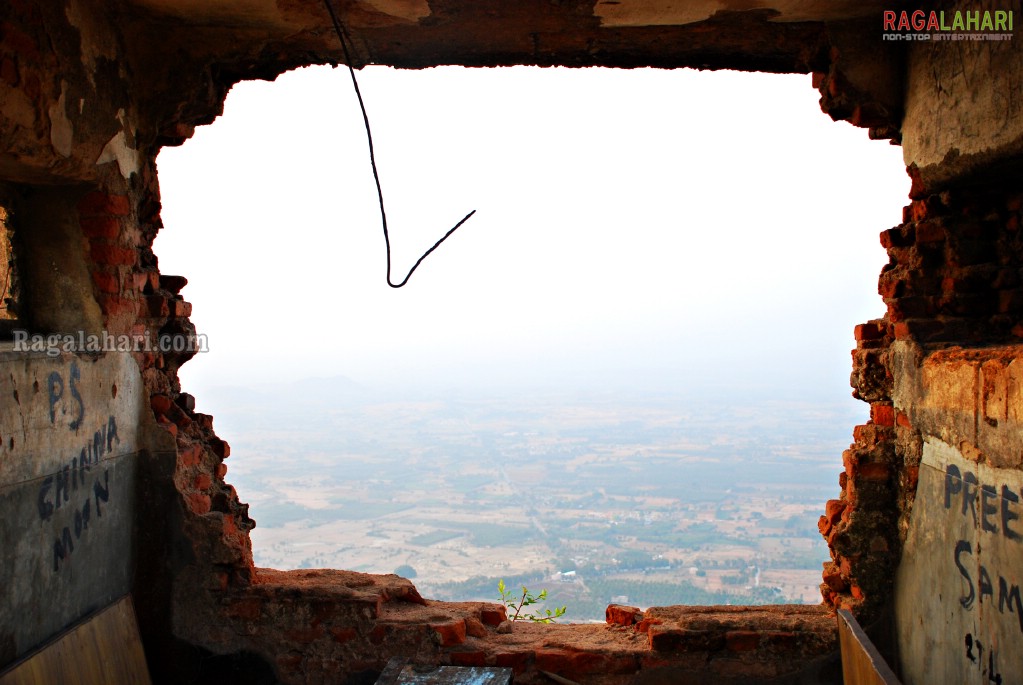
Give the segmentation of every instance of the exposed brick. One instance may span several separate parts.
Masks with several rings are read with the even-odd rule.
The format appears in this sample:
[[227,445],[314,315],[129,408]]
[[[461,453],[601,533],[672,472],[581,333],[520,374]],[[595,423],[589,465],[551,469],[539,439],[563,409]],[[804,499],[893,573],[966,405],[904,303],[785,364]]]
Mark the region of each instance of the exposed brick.
[[130,206],[128,198],[123,195],[116,195],[95,191],[86,194],[79,202],[78,207],[79,213],[83,215],[97,215],[128,216],[130,212]]
[[888,303],[889,318],[893,321],[899,321],[911,318],[927,317],[933,314],[935,310],[934,303],[931,297],[921,296],[905,296],[893,300]]
[[895,411],[893,406],[889,403],[872,403],[870,411],[871,417],[871,421],[877,425],[881,426],[890,427],[895,425]]
[[877,322],[871,322],[855,326],[854,331],[854,336],[857,341],[872,340],[877,340],[884,337],[885,331],[881,324]]
[[85,236],[91,239],[115,239],[119,236],[121,228],[120,222],[116,217],[108,216],[85,216],[80,219],[80,225]]
[[759,647],[761,637],[760,634],[754,631],[728,631],[725,635],[726,646],[729,651],[735,652],[754,651]]
[[495,665],[499,667],[511,667],[516,673],[520,673],[528,668],[531,664],[533,655],[531,651],[508,651],[506,652],[497,652],[494,656]]
[[652,626],[663,624],[660,619],[645,618],[637,623],[635,627],[636,631],[643,633],[648,633]]
[[630,626],[635,624],[643,619],[643,612],[637,607],[625,606],[621,605],[611,604],[606,608],[605,615],[606,623],[610,625]]
[[257,620],[260,616],[262,611],[262,601],[257,598],[243,598],[234,600],[226,605],[225,612],[228,617],[251,621]]
[[203,452],[203,448],[201,444],[195,444],[183,449],[179,449],[178,454],[178,461],[180,465],[185,467],[196,466],[201,463]]
[[195,514],[202,515],[210,512],[212,507],[212,502],[210,496],[203,493],[191,493],[186,499],[190,510]]
[[941,334],[944,328],[943,323],[935,320],[917,319],[911,320],[899,321],[894,324],[893,330],[895,338],[899,340],[907,340],[928,341]]
[[846,502],[837,499],[827,500],[824,517],[832,524],[837,523],[840,519],[843,512],[847,506]]
[[862,424],[854,427],[853,432],[854,440],[861,445],[866,446],[876,445],[881,441],[890,438],[892,431],[886,430],[883,426],[875,424]]
[[166,416],[172,404],[170,398],[162,394],[155,394],[151,396],[150,401],[151,407],[156,415],[161,416]]
[[334,641],[340,644],[343,644],[356,638],[358,635],[357,631],[353,628],[330,627],[328,630]]
[[818,529],[820,534],[826,538],[831,530],[833,525],[825,515],[821,515],[818,520]]
[[94,262],[101,265],[120,266],[125,266],[136,265],[138,258],[137,250],[116,245],[103,243],[92,243],[90,246],[90,256]]
[[923,220],[927,215],[927,204],[923,201],[913,201],[908,207],[909,212],[906,221],[910,221],[917,222]]
[[913,244],[914,234],[911,227],[904,227],[900,226],[880,232],[880,241],[882,246],[886,249],[894,247],[906,247]]
[[118,295],[104,293],[99,296],[99,302],[102,312],[107,316],[108,320],[127,316],[136,317],[138,305],[135,300],[128,299]]
[[889,479],[891,472],[889,465],[878,463],[861,463],[857,473],[858,477],[864,480],[871,481],[883,481]]
[[144,272],[135,272],[131,274],[131,287],[138,292],[143,292],[146,284],[148,283],[148,275]]
[[487,628],[484,625],[479,619],[470,616],[465,618],[466,633],[470,636],[480,638],[484,638],[488,636]]
[[941,225],[933,221],[925,221],[917,224],[915,228],[915,238],[917,244],[927,244],[940,242],[945,239],[945,230]]
[[120,292],[120,279],[117,274],[103,271],[93,271],[92,276],[93,280],[100,291],[104,293],[112,294]]
[[478,666],[486,666],[486,653],[482,651],[473,651],[471,652],[452,652],[450,655],[452,665],[469,667]]
[[175,317],[184,318],[191,316],[192,310],[192,304],[182,300],[174,300],[171,302],[172,306],[172,312]]
[[798,632],[790,631],[760,631],[761,644],[768,645],[773,648],[777,649],[794,650],[799,648],[806,640],[806,636]]
[[223,480],[227,473],[228,469],[227,465],[223,463],[220,463],[215,466],[214,474],[218,480]]
[[694,630],[675,628],[664,625],[650,626],[648,632],[651,650],[665,652],[718,651],[725,647],[724,635],[719,630]]
[[836,592],[841,592],[847,589],[848,585],[842,576],[839,567],[833,563],[827,562],[822,577],[824,583],[827,587]]
[[852,113],[848,119],[849,123],[860,128],[874,128],[886,125],[889,121],[889,115],[878,106],[871,103],[866,103],[861,105],[857,104],[853,109]]
[[453,622],[434,624],[430,626],[440,637],[442,646],[454,646],[464,643],[466,638],[466,625],[464,620],[453,621]]
[[182,276],[170,275],[159,275],[159,288],[166,290],[173,294],[178,294],[181,290],[188,282],[186,278]]
[[140,315],[152,318],[164,318],[170,316],[170,309],[167,299],[159,295],[148,295],[140,304]]
[[195,398],[192,394],[181,392],[183,393],[179,393],[175,401],[183,410],[190,412],[194,411],[195,405]]
[[194,480],[193,485],[194,489],[202,491],[208,490],[212,485],[212,478],[210,474],[204,473],[200,473]]
[[225,459],[229,457],[231,453],[230,446],[227,442],[218,438],[212,438],[209,442],[210,446],[217,457],[221,459]]
[[578,675],[631,673],[637,670],[638,665],[634,655],[613,655],[586,651],[555,648],[537,650],[535,654],[535,665],[537,669],[553,672],[575,680]]
[[889,299],[903,296],[905,292],[905,282],[899,278],[896,273],[890,271],[882,274],[878,283],[878,294],[885,299]]
[[309,626],[311,627],[297,628],[284,631],[284,638],[289,641],[301,644],[309,644],[324,636],[325,632],[321,626]]
[[485,625],[494,626],[498,626],[507,619],[506,607],[497,605],[492,605],[481,609],[480,618]]

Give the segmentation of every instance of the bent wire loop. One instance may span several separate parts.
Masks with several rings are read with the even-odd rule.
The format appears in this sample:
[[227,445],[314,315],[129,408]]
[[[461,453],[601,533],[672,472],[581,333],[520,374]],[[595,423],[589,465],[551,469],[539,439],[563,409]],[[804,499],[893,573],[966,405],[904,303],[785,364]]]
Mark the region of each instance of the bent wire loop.
[[330,0],[322,0],[331,18],[334,30],[338,37],[360,108],[366,133],[371,167],[377,191],[382,227],[386,247],[387,267],[386,277],[388,285],[393,288],[400,288],[405,285],[422,262],[462,225],[475,214],[476,210],[471,211],[451,228],[427,250],[423,253],[408,272],[403,280],[396,284],[391,279],[391,251],[387,219],[382,188],[377,166],[372,135],[368,115],[355,73],[349,48],[350,38]]

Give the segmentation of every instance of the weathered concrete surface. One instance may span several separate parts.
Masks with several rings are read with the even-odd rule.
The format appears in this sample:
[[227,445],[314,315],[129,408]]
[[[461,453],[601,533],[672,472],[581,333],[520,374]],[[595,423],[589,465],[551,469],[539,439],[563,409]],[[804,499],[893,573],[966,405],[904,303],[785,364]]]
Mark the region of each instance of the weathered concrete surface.
[[1023,670],[1023,524],[1023,472],[1019,469],[1023,460],[1023,345],[1009,345],[968,349],[952,347],[927,354],[914,343],[899,340],[892,345],[893,397],[896,409],[922,436],[924,443],[917,488],[895,591],[897,636],[904,680],[908,683],[952,682],[961,683],[1017,682]]
[[1003,468],[1020,468],[1023,464],[1023,346],[1017,345],[970,349],[955,347],[933,353],[920,360],[918,347],[910,343],[898,340],[891,348],[896,381],[893,396],[896,406],[909,417],[909,422],[926,436],[932,436],[956,448],[973,460]]
[[4,561],[0,566],[0,668],[70,624],[129,591],[135,555],[136,471],[140,425],[144,425],[142,383],[136,363],[128,354],[111,354],[95,359],[64,354],[58,356],[0,351],[0,547]]
[[[671,0],[622,0],[614,2],[598,0],[594,8],[594,13],[601,18],[601,25],[611,27],[665,25],[676,25],[704,21],[720,11],[753,9],[763,6],[759,3],[712,0],[688,2],[675,2]],[[807,21],[826,21],[838,18],[846,19],[879,14],[884,4],[878,0],[837,0],[827,3],[812,3],[799,0],[774,0],[770,5],[770,10],[775,14],[774,21],[798,22]]]
[[897,575],[895,602],[898,642],[903,679],[907,684],[958,683],[969,685],[1019,682],[1023,669],[1023,604],[1020,587],[1023,583],[1023,473],[1015,469],[998,468],[966,458],[959,450],[935,438],[926,438],[917,494],[902,562]]
[[939,190],[955,179],[1016,159],[1023,153],[1023,85],[1018,77],[1023,70],[1023,42],[1019,33],[1020,14],[1019,3],[1015,3],[1014,39],[1002,41],[914,42],[909,51],[902,141],[906,165],[917,167],[921,189]]

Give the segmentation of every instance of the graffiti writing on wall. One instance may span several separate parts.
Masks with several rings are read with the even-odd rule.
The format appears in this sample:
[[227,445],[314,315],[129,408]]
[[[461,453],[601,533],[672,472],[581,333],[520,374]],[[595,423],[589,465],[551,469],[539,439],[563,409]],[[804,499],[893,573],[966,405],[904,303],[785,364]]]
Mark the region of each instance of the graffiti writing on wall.
[[[63,417],[70,413],[71,418],[68,424],[69,431],[77,431],[85,419],[85,405],[78,386],[81,379],[81,372],[76,362],[71,362],[67,383],[65,383],[63,374],[57,371],[50,373],[47,380],[47,387],[49,407],[49,418],[51,424],[56,424],[58,409]],[[65,393],[70,396],[65,399]]]
[[[48,523],[57,531],[52,544],[52,570],[56,573],[71,556],[76,546],[84,543],[88,529],[102,518],[110,499],[110,470],[101,466],[102,459],[112,452],[121,442],[115,417],[110,415],[97,425],[95,430],[77,447],[56,472],[43,478],[36,496],[37,513],[41,522]],[[47,381],[50,423],[56,426],[66,420],[69,430],[77,432],[85,420],[86,408],[79,387],[81,376],[77,363],[72,362],[66,377],[60,372],[50,372]]]
[[[1023,602],[1019,586],[1003,576],[999,569],[989,569],[987,564],[977,564],[972,557],[979,555],[985,539],[995,541],[1000,538],[1016,545],[1023,542],[1020,508],[1021,495],[1004,483],[982,483],[972,471],[963,471],[956,464],[946,465],[944,483],[944,508],[962,517],[980,533],[975,543],[965,539],[957,539],[953,552],[953,559],[963,582],[963,590],[958,602],[965,610],[973,610],[976,605],[986,603],[1001,615],[1015,615],[1019,630],[1023,634]],[[987,682],[1002,685],[1003,677],[999,671],[997,650],[972,633],[966,633],[963,639],[965,656]]]
[[53,572],[58,571],[61,565],[74,551],[75,543],[81,541],[94,517],[98,519],[103,516],[103,505],[110,501],[109,469],[104,468],[101,475],[98,468],[101,460],[120,441],[114,416],[110,416],[85,445],[55,474],[44,478],[37,494],[37,506],[40,519],[45,522],[57,517],[66,522],[53,543]]
[[982,676],[986,676],[988,682],[997,685],[1002,685],[1003,681],[1002,675],[998,672],[996,651],[992,648],[988,648],[978,639],[974,637],[971,633],[967,633],[964,639],[967,659],[980,671]]
[[[1017,544],[1022,541],[1020,518],[1020,494],[1003,484],[981,483],[973,472],[967,470],[965,474],[954,464],[947,464],[945,476],[944,509],[958,511],[961,516],[971,518],[975,529],[979,530],[982,536],[1000,537]],[[953,552],[954,562],[964,582],[964,591],[959,600],[962,607],[969,610],[977,603],[996,603],[999,614],[1015,614],[1021,633],[1023,633],[1023,603],[1019,586],[1007,579],[996,569],[988,569],[986,565],[973,563],[972,558],[975,553],[979,553],[980,541],[975,551],[972,541],[961,539],[956,542]]]

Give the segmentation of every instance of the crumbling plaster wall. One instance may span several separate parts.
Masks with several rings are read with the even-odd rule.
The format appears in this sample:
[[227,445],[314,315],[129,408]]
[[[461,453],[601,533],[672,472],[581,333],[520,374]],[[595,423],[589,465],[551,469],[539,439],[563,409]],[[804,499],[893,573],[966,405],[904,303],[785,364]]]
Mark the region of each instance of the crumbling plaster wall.
[[[125,459],[125,490],[134,492],[130,546],[107,584],[84,583],[75,596],[88,598],[58,613],[39,592],[37,610],[47,617],[33,634],[11,638],[11,618],[0,625],[0,667],[118,590],[134,591],[154,677],[169,682],[213,678],[213,672],[298,683],[372,678],[392,654],[425,662],[512,666],[521,681],[541,679],[540,668],[584,682],[740,682],[834,678],[835,634],[829,606],[849,605],[868,623],[886,616],[905,594],[894,583],[903,546],[932,568],[929,548],[916,546],[914,503],[928,441],[939,440],[973,463],[1019,472],[1013,453],[1020,440],[1009,389],[1002,417],[987,416],[962,368],[989,368],[965,351],[998,342],[997,363],[1012,370],[1023,334],[1022,251],[1019,246],[1020,41],[952,46],[880,43],[879,7],[864,3],[796,4],[810,15],[784,16],[792,10],[694,9],[693,21],[666,15],[655,2],[627,2],[608,13],[583,0],[491,2],[369,0],[342,4],[355,40],[356,60],[410,67],[447,63],[486,66],[511,64],[694,67],[813,72],[824,112],[904,145],[914,191],[902,225],[881,234],[892,261],[879,278],[887,316],[856,328],[852,381],[857,395],[871,404],[871,422],[854,430],[855,444],[844,454],[839,496],[828,504],[820,525],[834,556],[825,569],[822,607],[749,609],[609,608],[608,626],[516,629],[510,636],[494,632],[502,609],[490,604],[440,604],[423,600],[406,579],[331,571],[282,573],[253,569],[248,532],[254,524],[225,476],[229,448],[179,385],[176,371],[191,353],[117,352],[130,389],[97,404],[112,415],[139,400],[148,410],[118,435],[139,435]],[[162,145],[179,144],[219,114],[228,87],[243,78],[271,78],[292,67],[340,60],[321,3],[289,1],[198,2],[66,0],[43,3],[13,0],[0,7],[0,203],[10,211],[25,269],[25,325],[34,332],[105,331],[137,335],[192,334],[181,278],[160,274],[151,246],[161,222],[154,159]],[[958,655],[963,639],[956,628],[916,631]],[[25,357],[27,375],[47,379],[54,361]],[[55,451],[69,454],[82,439],[77,427],[59,435]],[[0,463],[30,464],[39,456],[0,447]],[[30,445],[49,438],[56,425],[27,429]],[[921,669],[903,635],[907,679]],[[21,412],[11,392],[0,397],[5,418]],[[1015,388],[1015,371],[1004,371],[992,387]],[[16,520],[1,529],[11,539],[23,534]],[[31,478],[60,475],[59,460]],[[64,355],[61,364],[85,365],[86,357]],[[903,626],[921,618],[895,611]],[[964,347],[963,360],[939,356]],[[123,545],[116,536],[98,548]]]

